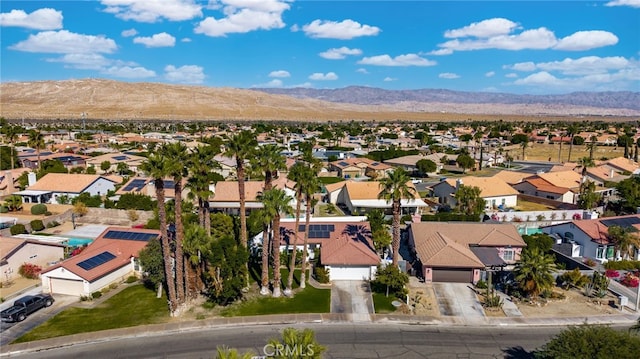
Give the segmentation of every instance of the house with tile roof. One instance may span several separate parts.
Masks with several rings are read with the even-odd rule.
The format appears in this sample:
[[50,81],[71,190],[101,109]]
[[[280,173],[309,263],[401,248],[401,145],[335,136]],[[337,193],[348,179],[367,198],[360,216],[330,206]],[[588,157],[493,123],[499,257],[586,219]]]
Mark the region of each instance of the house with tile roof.
[[[238,185],[238,181],[223,181],[209,187],[214,193],[209,199],[209,207],[211,211],[218,211],[235,215],[239,214],[240,204]],[[258,200],[258,196],[264,189],[264,181],[244,181],[245,191],[245,207],[248,212],[257,209],[263,208],[262,202]],[[294,187],[296,183],[289,180],[283,175],[273,180],[273,187],[283,189],[287,195],[292,197],[291,205],[294,209],[296,203]],[[304,209],[304,205],[301,207]]]
[[[146,195],[156,199],[155,178],[136,176],[131,178],[115,192],[116,200],[120,195],[127,194],[137,194]],[[173,178],[167,178],[163,179],[165,202],[175,198],[174,182]],[[182,182],[183,187],[182,198],[187,199],[189,191],[186,187],[187,179],[183,177]]]
[[138,262],[139,252],[147,245],[148,241],[157,239],[160,235],[159,230],[119,227],[108,227],[90,244],[79,254],[69,258],[47,269],[41,273],[42,291],[46,293],[70,295],[75,296],[88,296],[95,291],[99,291],[111,284],[123,281],[132,275],[140,276],[142,269]]
[[627,175],[636,174],[640,174],[640,166],[636,162],[631,159],[629,159],[622,157],[615,157],[617,158],[610,159],[606,161],[606,165],[612,168],[616,172]]
[[[140,166],[146,159],[145,157],[119,152],[114,153],[108,153],[87,159],[86,162],[87,166],[92,166],[96,169],[97,173],[102,174],[112,172],[116,172],[120,163],[126,165],[129,170],[137,173]],[[110,167],[105,171],[101,170],[101,164],[105,161],[110,163]]]
[[65,245],[51,241],[33,239],[28,239],[13,237],[4,237],[0,236],[0,281],[7,281],[15,279],[19,277],[19,269],[25,263],[35,264],[42,268],[46,268],[59,261],[64,258],[64,253]]
[[485,177],[467,176],[456,179],[450,178],[431,186],[434,197],[438,197],[439,203],[454,207],[458,204],[454,195],[461,186],[467,186],[478,187],[480,190],[480,195],[486,202],[485,209],[505,208],[509,208],[517,206],[517,198],[518,192],[503,180],[499,177]]
[[[314,249],[320,249],[320,261],[329,271],[330,280],[369,280],[374,278],[377,267],[382,261],[380,257],[375,251],[369,222],[366,221],[366,217],[334,217],[330,218],[312,218],[310,222],[308,244],[309,258],[313,259]],[[295,230],[295,219],[287,219],[281,222],[281,251],[287,251],[292,249],[295,244],[296,250],[303,250],[306,225],[303,220],[299,225],[298,231]]]
[[475,283],[484,277],[484,272],[490,269],[503,269],[514,264],[520,257],[521,252],[526,244],[514,225],[503,223],[498,224],[467,222],[421,222],[411,224],[408,230],[409,246],[416,256],[418,274],[424,277],[426,282],[448,282]]
[[[378,199],[378,195],[382,189],[380,182],[376,181],[357,181],[349,180],[327,185],[325,185],[326,194],[325,199],[326,201],[347,209],[351,214],[355,215],[364,214],[375,209],[380,209],[391,215],[392,203],[388,202],[383,199]],[[415,190],[415,196],[412,198],[401,199],[401,204],[402,214],[408,214],[421,213],[429,207],[420,197],[413,183],[409,182],[406,184]]]
[[[90,158],[89,156],[75,154],[62,152],[40,152],[40,161],[43,162],[47,160],[58,160],[68,169],[76,167],[86,167],[86,160]],[[38,154],[34,151],[27,153],[20,153],[18,157],[23,166],[32,169],[36,169],[38,166]]]
[[357,158],[347,158],[336,161],[330,162],[328,167],[329,171],[337,171],[338,176],[346,179],[351,178],[367,177],[376,179],[377,178],[385,178],[389,172],[393,171],[393,167],[387,164],[362,157]]
[[[618,260],[622,259],[620,253],[616,251],[615,244],[609,237],[608,230],[611,226],[618,226],[630,229],[636,237],[640,228],[640,214],[623,216],[589,219],[575,219],[570,222],[541,227],[542,232],[554,236],[558,240],[557,244],[560,245],[562,252],[573,257],[591,258],[602,263],[612,260]],[[640,259],[640,254],[637,247],[635,253],[632,259],[636,260]]]
[[575,204],[577,199],[577,193],[568,188],[555,186],[542,178],[534,176],[525,179],[521,182],[511,186],[520,193],[532,196],[545,198],[561,202]]
[[65,196],[68,198],[74,198],[83,193],[88,193],[92,196],[97,195],[106,195],[108,191],[115,191],[115,185],[120,183],[122,178],[115,176],[108,176],[85,174],[49,173],[27,187],[27,189],[14,193],[20,195],[25,203],[43,203],[60,204],[57,199],[61,196]]

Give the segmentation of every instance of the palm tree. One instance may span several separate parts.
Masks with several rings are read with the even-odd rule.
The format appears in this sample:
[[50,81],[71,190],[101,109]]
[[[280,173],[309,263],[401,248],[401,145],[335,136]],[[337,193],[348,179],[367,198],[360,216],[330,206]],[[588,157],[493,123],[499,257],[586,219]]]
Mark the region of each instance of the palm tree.
[[578,132],[579,129],[577,124],[573,123],[575,124],[570,124],[567,128],[566,133],[570,138],[570,145],[569,149],[567,162],[571,162],[571,156],[573,145],[573,141],[575,136]]
[[168,174],[173,177],[174,187],[175,235],[176,278],[177,288],[176,286],[179,303],[186,301],[186,286],[184,281],[185,277],[184,256],[183,249],[184,229],[182,215],[182,199],[183,185],[182,181],[184,177],[188,176],[188,166],[186,166],[189,160],[188,148],[181,141],[176,143],[166,144],[162,147],[161,151],[165,153],[170,163]]
[[626,259],[632,257],[634,253],[636,248],[640,248],[640,239],[637,235],[635,228],[631,227],[623,227],[614,225],[608,228],[608,235],[609,239],[613,242],[616,249],[620,254],[623,259]]
[[271,228],[273,218],[269,217],[269,213],[267,213],[263,208],[258,210],[256,214],[258,215],[259,219],[264,223],[263,228],[263,233],[261,257],[261,285],[260,294],[265,295],[269,294],[269,256]]
[[247,234],[245,196],[245,160],[251,158],[253,151],[257,145],[257,141],[254,133],[245,130],[231,137],[226,146],[225,156],[231,157],[235,157],[236,161],[236,167],[238,184],[240,213],[240,243],[246,250],[247,246]]
[[587,147],[589,151],[589,159],[591,163],[593,163],[594,151],[597,145],[597,136],[595,135],[593,135],[590,137],[590,141],[587,145]]
[[206,273],[206,262],[203,258],[207,257],[206,252],[209,247],[210,236],[206,234],[205,229],[200,226],[194,224],[190,224],[185,228],[184,249],[185,256],[187,259],[187,271],[188,293],[192,298],[199,292],[204,290],[203,274]]
[[304,289],[306,286],[306,277],[309,233],[311,213],[316,202],[314,195],[320,186],[320,182],[317,176],[322,167],[322,162],[313,156],[313,147],[315,143],[314,139],[300,143],[299,148],[302,152],[302,160],[307,164],[309,173],[302,177],[303,186],[302,184],[301,187],[305,196],[305,229],[301,265],[300,289]]
[[216,355],[215,359],[250,359],[256,357],[252,354],[254,353],[249,352],[242,354],[239,353],[237,349],[233,348],[223,347],[217,347],[216,351]]
[[45,148],[45,144],[44,137],[41,132],[37,131],[38,130],[34,130],[29,133],[28,145],[36,150],[37,153],[38,169],[41,169],[40,153],[41,149]]
[[177,307],[176,289],[174,280],[172,258],[169,241],[167,227],[167,219],[165,203],[164,186],[164,179],[168,172],[169,163],[166,157],[161,153],[155,152],[150,154],[148,158],[141,164],[140,169],[154,179],[155,188],[158,212],[158,217],[160,224],[161,240],[164,263],[165,277],[167,288],[170,310],[173,316]]
[[393,264],[398,265],[399,259],[400,235],[401,199],[414,199],[416,194],[415,188],[410,185],[410,178],[405,170],[397,167],[394,171],[389,173],[388,176],[380,181],[381,190],[378,195],[378,199],[384,199],[388,202],[392,202],[392,211],[393,215],[392,230],[392,236]]
[[263,172],[264,176],[264,191],[268,190],[272,188],[272,183],[278,172],[278,171],[287,169],[285,159],[280,153],[281,150],[279,146],[270,144],[268,145],[260,146],[254,155],[251,159],[251,163],[252,167]]
[[281,275],[280,274],[280,246],[281,242],[280,229],[280,224],[281,214],[288,214],[294,211],[293,210],[290,205],[292,197],[288,196],[285,191],[277,188],[261,192],[257,198],[263,203],[265,215],[269,218],[272,218],[272,222],[273,244],[272,243],[274,266],[274,272],[273,297],[278,297],[281,295],[280,286]]
[[553,256],[543,253],[537,246],[532,248],[523,250],[520,261],[515,266],[514,271],[515,279],[519,284],[520,288],[535,298],[543,291],[549,289],[553,286],[554,280],[553,273],[556,268]]
[[198,209],[198,214],[200,226],[204,228],[207,234],[211,235],[209,205],[209,198],[213,193],[210,188],[210,183],[216,183],[223,178],[217,173],[210,170],[221,167],[214,157],[220,150],[212,145],[206,145],[193,149],[189,163],[189,168],[191,176],[188,180],[186,185],[189,190],[189,197],[197,199]]
[[317,359],[322,358],[322,353],[327,349],[316,341],[314,330],[306,329],[300,330],[292,328],[284,328],[281,339],[270,339],[268,345],[273,348],[281,347],[293,349],[298,347],[298,350],[293,350],[293,353],[275,353],[274,358],[307,359]]
[[18,137],[18,134],[17,127],[12,125],[8,125],[6,131],[5,130],[5,135],[11,146],[10,157],[11,155],[11,169],[13,170],[15,167],[15,160],[14,156],[15,148],[15,142]]

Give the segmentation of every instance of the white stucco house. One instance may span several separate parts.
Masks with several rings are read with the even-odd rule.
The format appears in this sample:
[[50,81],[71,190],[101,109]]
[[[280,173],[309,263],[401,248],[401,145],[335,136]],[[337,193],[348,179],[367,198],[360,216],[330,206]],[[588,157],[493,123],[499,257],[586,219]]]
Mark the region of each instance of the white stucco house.
[[110,191],[115,191],[115,185],[121,182],[122,178],[118,176],[107,176],[84,174],[48,173],[40,179],[35,182],[35,174],[30,174],[29,185],[26,189],[15,193],[16,195],[20,195],[25,203],[41,203],[60,204],[57,199],[63,195],[70,199],[78,196],[83,193],[88,193],[92,196],[99,195],[105,195]]
[[48,267],[64,258],[64,251],[65,245],[63,244],[50,241],[41,241],[33,239],[28,239],[12,237],[0,237],[0,281],[9,281],[19,277],[19,269],[25,263],[33,264],[44,268]]
[[517,204],[517,198],[518,192],[501,178],[495,177],[483,177],[468,176],[457,179],[446,179],[432,186],[433,195],[438,198],[439,203],[448,205],[452,207],[456,206],[457,202],[454,196],[461,185],[480,188],[480,195],[486,202],[485,208],[490,209],[515,207]]

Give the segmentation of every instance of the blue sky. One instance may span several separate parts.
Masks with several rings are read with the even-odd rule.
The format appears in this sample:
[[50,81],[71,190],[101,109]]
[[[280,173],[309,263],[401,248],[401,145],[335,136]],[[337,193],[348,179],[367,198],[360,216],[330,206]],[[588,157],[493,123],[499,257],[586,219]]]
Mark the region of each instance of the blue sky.
[[340,88],[353,85],[397,89],[441,88],[453,90],[545,94],[579,91],[640,90],[640,0],[584,1],[385,1],[195,0],[4,1],[0,3],[1,44],[0,73],[2,82],[99,78],[138,82],[157,82],[238,88],[283,87]]

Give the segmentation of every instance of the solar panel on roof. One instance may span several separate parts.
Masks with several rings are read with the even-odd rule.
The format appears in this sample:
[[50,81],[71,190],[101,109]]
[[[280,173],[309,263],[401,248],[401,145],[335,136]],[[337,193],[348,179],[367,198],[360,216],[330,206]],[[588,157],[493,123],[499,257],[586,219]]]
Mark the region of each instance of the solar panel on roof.
[[154,233],[149,233],[126,231],[119,231],[111,230],[106,233],[103,237],[109,239],[129,240],[144,241],[148,241],[157,237],[159,235]]
[[370,165],[376,166],[380,164],[379,162],[374,162]]
[[343,166],[347,166],[350,165],[346,162],[342,161],[338,163],[340,164],[339,165]]
[[83,269],[88,271],[105,263],[116,258],[117,257],[110,252],[106,251],[99,254],[88,259],[78,263],[77,265]]
[[122,155],[118,155],[120,156],[114,156],[111,158],[117,161],[123,161],[127,159],[129,157]]
[[633,225],[638,224],[640,224],[640,218],[636,217],[629,217],[625,218],[617,218],[601,220],[601,223],[608,227],[613,226],[619,226],[623,228],[633,227]]
[[142,189],[146,183],[146,180],[140,179],[133,179],[123,190],[123,191],[127,191],[138,190]]
[[174,181],[169,180],[164,180],[166,181],[163,181],[165,189],[166,188],[173,188],[175,186]]

